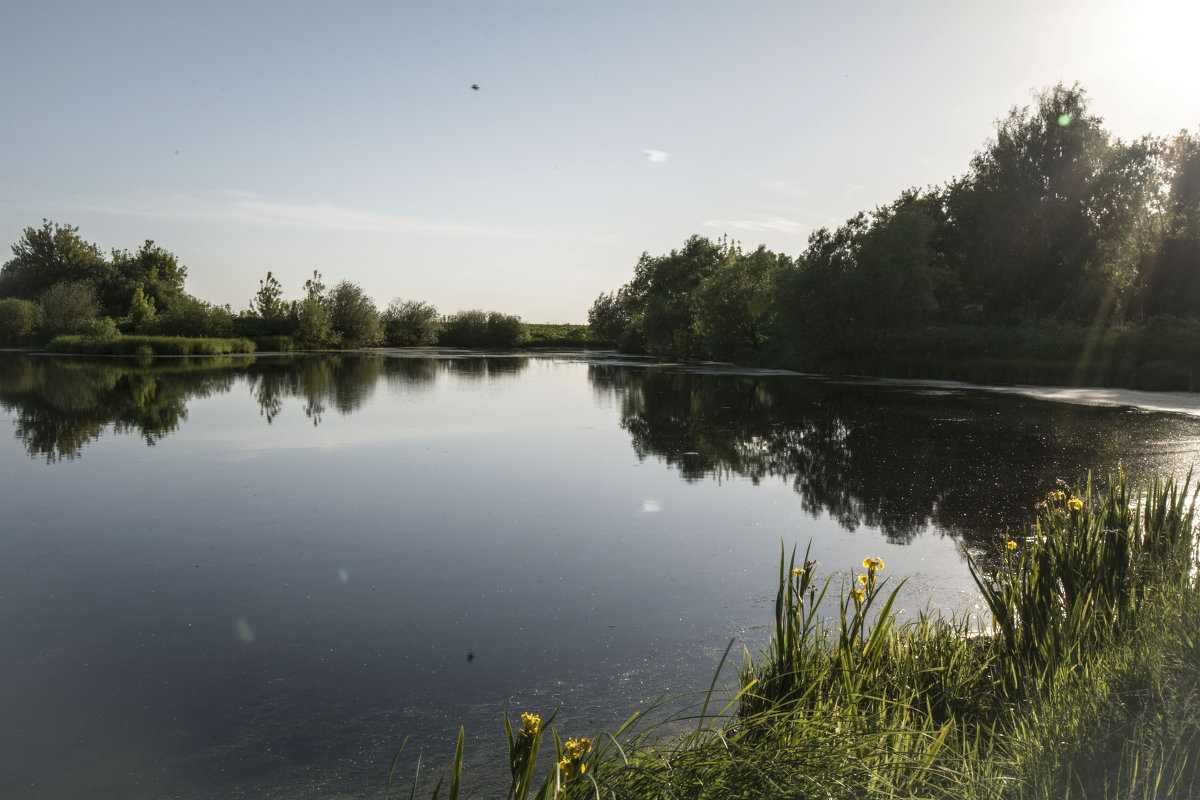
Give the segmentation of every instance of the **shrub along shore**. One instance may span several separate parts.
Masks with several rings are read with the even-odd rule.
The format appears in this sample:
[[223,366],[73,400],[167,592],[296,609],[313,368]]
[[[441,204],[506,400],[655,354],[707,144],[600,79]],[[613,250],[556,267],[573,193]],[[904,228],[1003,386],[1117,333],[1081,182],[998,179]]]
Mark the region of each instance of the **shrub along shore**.
[[[736,695],[722,702],[714,695],[720,672],[706,694],[672,701],[680,710],[665,723],[647,724],[638,714],[617,731],[563,742],[547,709],[526,709],[516,732],[505,714],[512,798],[1187,798],[1200,796],[1200,597],[1191,481],[1158,480],[1137,492],[1118,474],[1105,488],[1060,486],[1043,499],[1028,534],[998,544],[996,552],[971,559],[970,569],[992,616],[983,632],[965,619],[923,614],[902,624],[894,607],[899,584],[888,576],[883,560],[868,556],[844,582],[824,577],[816,554],[781,553],[772,638],[761,654],[742,656]],[[408,797],[427,793],[427,777],[407,766],[401,745],[388,776],[389,794],[403,782]],[[431,794],[464,794],[462,732],[455,755]],[[505,787],[487,787],[486,796],[497,796]]]

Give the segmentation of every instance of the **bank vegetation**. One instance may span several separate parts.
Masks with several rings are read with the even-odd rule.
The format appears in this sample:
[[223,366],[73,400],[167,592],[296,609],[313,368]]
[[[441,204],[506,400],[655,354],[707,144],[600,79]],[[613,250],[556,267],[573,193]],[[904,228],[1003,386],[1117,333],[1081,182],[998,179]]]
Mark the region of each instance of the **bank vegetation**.
[[[733,697],[719,697],[717,676],[706,694],[673,701],[681,710],[665,722],[644,723],[651,715],[637,715],[618,730],[563,740],[553,721],[555,709],[523,709],[517,731],[506,714],[509,786],[473,787],[464,771],[463,737],[431,795],[480,792],[495,797],[582,800],[586,798],[954,798],[1056,800],[1063,798],[1192,798],[1200,795],[1200,592],[1196,574],[1196,533],[1191,482],[1157,481],[1137,492],[1118,474],[1104,487],[1062,485],[1045,494],[1032,527],[969,562],[990,617],[988,626],[935,614],[900,618],[894,605],[901,583],[889,578],[884,560],[870,556],[835,580],[815,553],[782,552],[770,641],[761,653],[744,653]],[[412,779],[408,794],[425,796],[419,765],[406,760],[402,746],[388,776],[389,792]]]

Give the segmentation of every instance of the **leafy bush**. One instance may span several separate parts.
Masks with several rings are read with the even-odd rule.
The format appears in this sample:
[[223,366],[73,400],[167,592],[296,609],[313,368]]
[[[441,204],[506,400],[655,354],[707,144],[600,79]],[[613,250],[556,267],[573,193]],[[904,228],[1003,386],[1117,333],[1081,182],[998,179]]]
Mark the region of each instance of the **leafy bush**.
[[110,317],[103,317],[102,318],[91,320],[84,326],[81,332],[83,336],[103,340],[110,340],[119,337],[120,333],[116,324]]
[[395,346],[420,346],[431,345],[437,341],[441,326],[437,309],[431,304],[419,301],[395,298],[381,316],[384,333],[384,340],[387,344]]
[[384,336],[378,312],[374,304],[359,285],[348,281],[342,281],[333,287],[324,298],[324,306],[329,315],[334,331],[338,333],[344,346],[350,347],[371,346],[380,342]]
[[91,284],[81,281],[67,281],[55,284],[42,293],[39,299],[41,308],[42,330],[45,334],[52,335],[81,333],[98,315],[100,307],[96,294]]
[[233,335],[233,314],[228,308],[214,305],[185,294],[176,299],[167,311],[157,314],[150,326],[154,334],[167,336],[208,337],[224,338]]
[[489,312],[477,309],[458,312],[446,319],[438,340],[439,344],[462,347],[504,348],[521,346],[529,341],[529,335],[527,327],[519,317],[493,311]]
[[40,317],[40,307],[32,301],[16,298],[5,298],[0,300],[0,344],[18,344],[27,343],[38,325]]

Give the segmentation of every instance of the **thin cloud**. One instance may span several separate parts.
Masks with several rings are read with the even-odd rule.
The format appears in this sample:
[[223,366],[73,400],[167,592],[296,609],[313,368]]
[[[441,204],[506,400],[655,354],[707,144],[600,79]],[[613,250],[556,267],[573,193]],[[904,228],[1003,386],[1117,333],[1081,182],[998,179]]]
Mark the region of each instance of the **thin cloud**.
[[664,163],[669,159],[671,154],[665,151],[653,149],[643,149],[642,151],[646,156],[647,160],[652,163]]
[[95,201],[82,203],[75,206],[85,211],[143,217],[200,220],[266,227],[344,232],[405,233],[445,233],[522,239],[543,238],[537,234],[513,229],[471,225],[458,222],[426,219],[342,207],[327,203],[292,203],[271,200],[239,189],[200,195],[175,194],[157,197],[141,203]]
[[766,188],[771,190],[794,198],[807,199],[810,195],[809,191],[803,187],[795,185],[783,180],[776,179],[767,181],[765,183]]
[[801,223],[794,220],[779,218],[771,218],[762,220],[711,220],[703,222],[702,226],[711,228],[730,229],[759,232],[765,231],[788,234],[800,234],[805,230],[805,226]]

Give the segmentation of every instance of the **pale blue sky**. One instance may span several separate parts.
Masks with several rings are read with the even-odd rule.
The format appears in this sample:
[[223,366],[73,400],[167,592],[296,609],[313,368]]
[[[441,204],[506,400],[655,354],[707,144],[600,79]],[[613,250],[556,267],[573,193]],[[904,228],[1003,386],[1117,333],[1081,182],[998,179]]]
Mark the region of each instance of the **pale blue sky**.
[[1086,2],[578,2],[87,2],[7,1],[0,5],[0,73],[5,107],[0,122],[0,243],[7,247],[44,218],[71,224],[104,249],[135,248],[148,237],[174,253],[190,269],[186,289],[204,299],[243,309],[268,269],[294,298],[310,273],[359,282],[382,309],[394,297],[426,300],[446,313],[476,306],[520,315],[529,321],[583,321],[594,297],[627,281],[641,252],[665,253],[695,232],[798,255],[811,231],[891,200],[906,187],[940,184],[963,172],[1009,106],[1029,104],[1032,90],[1080,80],[1112,133],[1124,139],[1200,126],[1200,93],[1191,38],[1200,27],[1200,5],[1189,0]]

